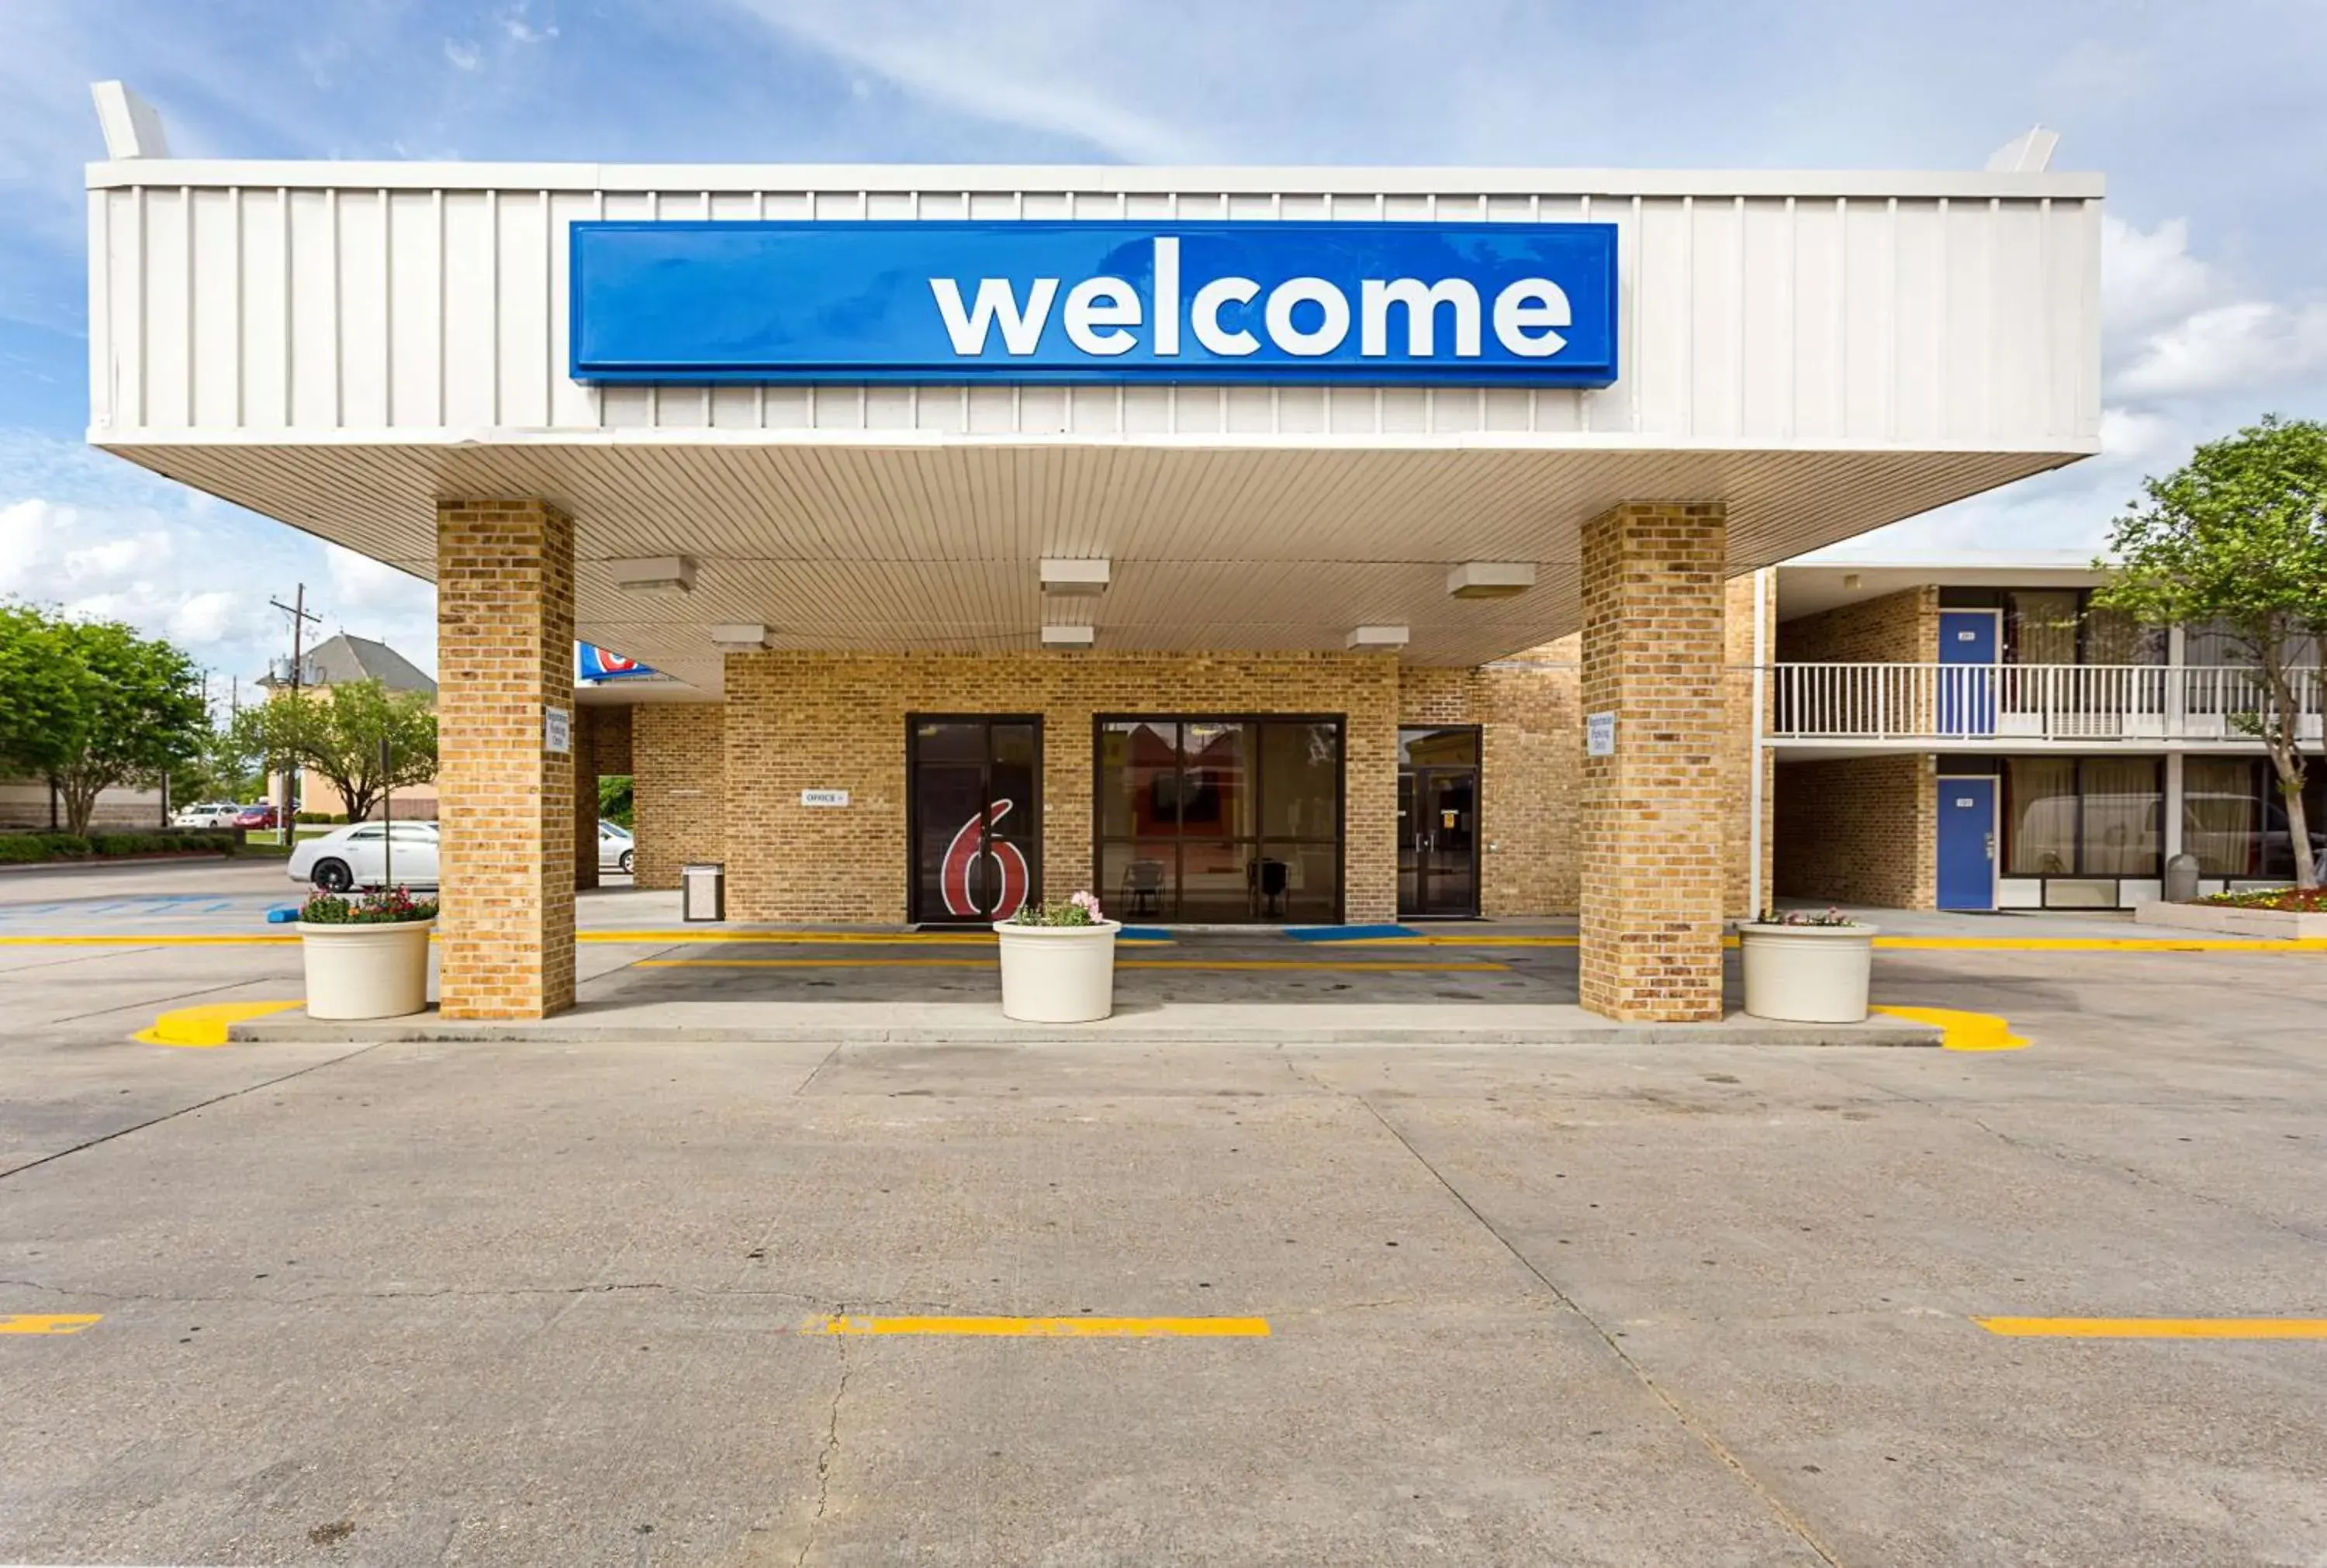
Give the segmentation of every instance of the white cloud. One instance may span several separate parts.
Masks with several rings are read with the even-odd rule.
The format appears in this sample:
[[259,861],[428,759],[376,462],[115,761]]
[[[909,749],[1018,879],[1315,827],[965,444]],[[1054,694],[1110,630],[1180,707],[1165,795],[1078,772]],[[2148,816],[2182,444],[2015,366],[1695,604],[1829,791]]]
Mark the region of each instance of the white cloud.
[[2184,218],[2169,219],[2145,232],[2113,216],[2104,216],[2101,233],[2102,298],[2105,328],[2115,336],[2137,333],[2185,316],[2212,300],[2218,286],[2212,268],[2189,253],[2189,225]]
[[2127,397],[2167,397],[2235,391],[2266,393],[2296,383],[2327,367],[2327,304],[2285,305],[2251,299],[2201,310],[2148,337],[2130,361],[2111,378],[2114,391]]
[[466,42],[457,42],[447,38],[443,46],[444,54],[449,62],[461,71],[473,71],[478,69],[481,57],[481,51],[475,43]]
[[2173,430],[2172,423],[2158,415],[2130,408],[2111,406],[2102,409],[2099,434],[2104,457],[2135,462],[2163,448]]
[[737,5],[784,36],[933,103],[993,122],[1080,140],[1127,162],[1201,162],[1210,155],[1208,140],[1186,120],[1173,121],[1138,113],[1108,67],[1125,53],[1121,11],[1076,3],[996,5],[991,2],[928,10],[872,9],[850,0],[736,0]]
[[528,19],[528,5],[522,1],[500,18],[502,29],[512,41],[521,44],[531,44],[557,37],[558,30],[555,24],[533,25]]
[[118,619],[179,645],[204,667],[243,680],[254,679],[287,649],[287,618],[267,602],[274,596],[288,602],[302,581],[322,623],[310,636],[345,630],[387,641],[424,668],[434,666],[434,588],[423,581],[187,490],[76,443],[0,431],[0,597],[17,597],[89,618]]

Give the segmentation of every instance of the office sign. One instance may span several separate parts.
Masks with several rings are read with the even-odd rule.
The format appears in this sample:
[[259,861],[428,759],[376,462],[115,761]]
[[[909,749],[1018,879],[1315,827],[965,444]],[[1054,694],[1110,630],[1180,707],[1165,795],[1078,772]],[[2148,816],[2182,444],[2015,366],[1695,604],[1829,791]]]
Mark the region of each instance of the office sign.
[[925,221],[582,221],[571,225],[571,374],[593,382],[1317,382],[1603,387],[1617,377],[1617,237],[1613,225],[1580,223]]

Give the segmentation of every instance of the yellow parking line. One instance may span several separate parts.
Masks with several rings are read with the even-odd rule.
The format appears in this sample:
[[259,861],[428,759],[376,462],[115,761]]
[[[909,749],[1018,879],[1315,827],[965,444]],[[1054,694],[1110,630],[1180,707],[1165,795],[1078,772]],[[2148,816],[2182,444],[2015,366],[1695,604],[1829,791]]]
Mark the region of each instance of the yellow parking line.
[[1350,961],[1278,959],[1228,960],[1122,958],[1117,961],[1117,968],[1251,971],[1313,971],[1349,973],[1451,972],[1509,972],[1509,965],[1490,961]]
[[632,967],[734,968],[827,968],[944,967],[993,969],[995,966],[992,958],[924,957],[876,957],[827,956],[808,957],[675,959],[650,959],[638,961]]
[[59,935],[0,935],[0,946],[42,947],[46,946],[230,946],[296,944],[300,939],[297,935],[204,935],[164,934],[136,936],[115,934],[62,934]]
[[102,1314],[18,1314],[14,1315],[0,1315],[0,1334],[66,1335],[78,1333],[102,1320]]
[[1269,1321],[1259,1317],[1131,1317],[871,1316],[833,1316],[811,1321],[801,1327],[802,1333],[830,1336],[897,1335],[996,1337],[1270,1337]]
[[303,1006],[303,1000],[254,1001],[207,1003],[163,1013],[151,1027],[136,1032],[131,1038],[142,1043],[184,1048],[212,1048],[227,1045],[231,1024]]
[[1574,935],[1506,935],[1484,936],[1419,935],[1411,937],[1386,937],[1340,938],[1310,938],[1311,946],[1340,947],[1362,947],[1445,946],[1495,947],[1571,947],[1578,946],[1581,938]]
[[[1509,972],[1506,965],[1489,961],[1337,962],[1320,960],[1220,960],[1125,958],[1117,960],[1117,968],[1205,971],[1313,971],[1342,973],[1466,972]],[[687,958],[640,960],[631,967],[736,968],[853,968],[933,967],[995,969],[995,960],[986,957],[865,957],[819,956],[763,958]]]
[[1876,947],[1922,950],[2033,951],[2240,952],[2267,954],[2303,952],[2327,952],[2327,938],[2102,938],[1879,936],[1873,939]]
[[1874,1005],[1869,1011],[1942,1028],[1942,1049],[1962,1051],[1998,1051],[2026,1048],[2030,1041],[2014,1034],[2007,1020],[1999,1015],[1943,1008]]
[[2009,1337],[2038,1337],[2128,1339],[2327,1339],[2327,1319],[2278,1318],[2179,1319],[2172,1318],[2143,1318],[2128,1319],[1992,1317],[1971,1320],[1992,1334]]
[[993,945],[997,938],[990,931],[927,933],[903,932],[726,931],[682,929],[678,929],[590,930],[576,933],[576,941],[596,943],[678,942],[696,943],[759,943],[793,945],[868,944],[926,945]]

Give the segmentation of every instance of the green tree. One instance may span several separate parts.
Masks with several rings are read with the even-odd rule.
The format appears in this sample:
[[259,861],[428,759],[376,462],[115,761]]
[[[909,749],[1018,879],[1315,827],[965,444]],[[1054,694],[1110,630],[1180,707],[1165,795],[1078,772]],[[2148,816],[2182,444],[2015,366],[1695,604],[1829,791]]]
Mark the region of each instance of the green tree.
[[[419,692],[389,692],[379,680],[370,679],[301,691],[278,690],[271,699],[239,712],[229,743],[238,754],[259,757],[269,770],[300,769],[313,771],[332,784],[346,803],[350,821],[366,818],[386,790],[425,782],[435,777],[437,760],[437,723],[429,697]],[[388,742],[388,766],[382,770],[382,741]]]
[[69,832],[85,834],[99,793],[108,788],[157,779],[201,751],[208,726],[198,669],[184,653],[164,640],[145,639],[120,621],[77,621],[22,604],[0,607],[0,690],[8,694],[0,712],[0,756],[13,770],[42,775],[56,787]]
[[2094,599],[2153,626],[2210,625],[2226,636],[2250,661],[2256,672],[2254,710],[2234,717],[2263,742],[2280,783],[2300,885],[2317,886],[2319,876],[2302,801],[2306,762],[2300,742],[2303,715],[2317,710],[2327,686],[2327,424],[2271,417],[2232,436],[2201,446],[2185,466],[2165,478],[2145,481],[2145,503],[2116,522],[2103,565],[2117,574]]
[[632,777],[628,775],[603,775],[598,779],[599,817],[629,829],[633,824],[634,799]]

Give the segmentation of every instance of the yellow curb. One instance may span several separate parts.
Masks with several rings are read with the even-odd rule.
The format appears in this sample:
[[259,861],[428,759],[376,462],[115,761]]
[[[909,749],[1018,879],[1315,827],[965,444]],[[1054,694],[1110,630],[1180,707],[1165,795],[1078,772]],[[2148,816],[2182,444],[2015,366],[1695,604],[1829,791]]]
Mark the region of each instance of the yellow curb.
[[304,1005],[303,1000],[207,1003],[163,1013],[150,1028],[136,1032],[132,1038],[142,1043],[184,1048],[213,1048],[227,1045],[231,1024]]
[[2327,938],[2023,938],[1879,936],[1873,940],[1875,947],[1930,950],[2210,952],[2277,954],[2298,952],[2327,952]]
[[2008,1021],[1999,1015],[1952,1009],[1878,1005],[1869,1008],[1874,1012],[1943,1029],[1942,1049],[1962,1051],[1999,1051],[2024,1049],[2031,1041],[2013,1034]]

